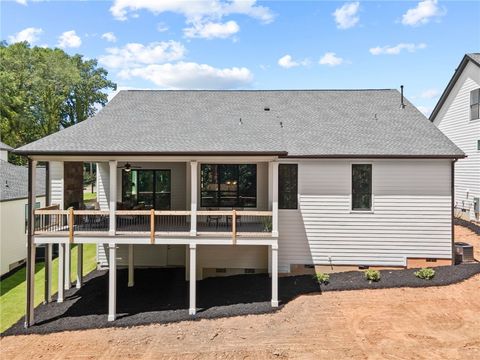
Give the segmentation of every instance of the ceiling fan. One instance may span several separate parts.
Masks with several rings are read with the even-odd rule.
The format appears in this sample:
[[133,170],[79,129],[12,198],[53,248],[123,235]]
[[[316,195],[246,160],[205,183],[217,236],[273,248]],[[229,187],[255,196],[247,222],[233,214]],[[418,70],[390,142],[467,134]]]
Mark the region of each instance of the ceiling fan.
[[129,162],[125,163],[125,165],[117,167],[117,168],[121,168],[122,169],[126,172],[130,172],[133,169],[138,169],[142,167],[138,166],[133,166],[129,163],[127,163]]

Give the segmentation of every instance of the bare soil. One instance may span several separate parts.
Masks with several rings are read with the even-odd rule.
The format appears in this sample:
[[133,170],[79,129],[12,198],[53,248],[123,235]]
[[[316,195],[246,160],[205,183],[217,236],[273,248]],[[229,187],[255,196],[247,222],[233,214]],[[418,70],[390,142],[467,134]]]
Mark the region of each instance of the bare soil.
[[[281,311],[270,314],[235,317],[210,320],[188,321],[173,324],[103,329],[56,333],[45,335],[11,336],[0,339],[1,359],[67,359],[71,358],[94,359],[150,359],[154,358],[185,359],[262,359],[276,358],[327,359],[480,359],[480,274],[461,283],[442,287],[365,290],[334,292],[326,292],[320,295],[303,295],[285,305]],[[480,248],[480,238],[468,230],[457,227],[456,240],[470,242]]]

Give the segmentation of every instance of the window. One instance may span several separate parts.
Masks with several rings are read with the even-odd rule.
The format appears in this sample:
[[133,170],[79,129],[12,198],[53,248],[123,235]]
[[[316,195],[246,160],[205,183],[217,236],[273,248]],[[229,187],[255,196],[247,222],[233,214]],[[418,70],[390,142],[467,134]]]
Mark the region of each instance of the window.
[[122,202],[127,204],[132,207],[143,203],[147,209],[153,208],[157,210],[169,210],[171,201],[171,170],[132,170],[128,172],[124,170],[122,173]]
[[[25,204],[25,233],[27,233],[28,225],[28,204]],[[34,209],[39,209],[41,205],[40,202],[36,202],[34,206]],[[36,219],[36,222],[35,227],[38,227],[39,225],[39,219]]]
[[480,152],[480,140],[477,140],[477,150],[479,150]]
[[256,174],[257,166],[254,164],[201,164],[201,182],[200,186],[201,196],[201,207],[256,207],[257,198],[256,189],[256,185],[257,179]]
[[361,211],[370,210],[372,209],[372,164],[352,164],[352,210],[357,211],[357,210]]
[[279,209],[298,209],[298,200],[297,196],[298,190],[298,164],[279,164],[278,195],[279,193]]
[[477,89],[470,92],[470,119],[472,120],[479,119],[480,117],[480,89]]

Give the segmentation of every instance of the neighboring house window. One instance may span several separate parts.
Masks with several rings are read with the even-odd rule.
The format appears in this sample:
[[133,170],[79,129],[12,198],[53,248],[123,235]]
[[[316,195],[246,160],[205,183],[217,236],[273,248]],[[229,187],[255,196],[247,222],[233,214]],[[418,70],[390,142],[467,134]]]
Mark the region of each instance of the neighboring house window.
[[201,199],[201,207],[242,207],[256,207],[257,203],[257,166],[254,164],[201,164],[201,181],[200,185]]
[[372,164],[352,164],[352,210],[357,211],[363,211],[372,209]]
[[472,120],[479,119],[480,117],[480,89],[477,89],[470,92],[470,119]]
[[[27,233],[28,225],[28,204],[25,204],[25,233]],[[40,202],[36,202],[34,207],[35,209],[39,209],[41,205]],[[39,219],[37,219],[35,227],[37,228]]]
[[132,170],[127,172],[123,169],[122,178],[122,201],[127,207],[131,207],[139,205],[144,205],[146,209],[167,210],[171,208],[171,170]]
[[479,150],[480,152],[480,140],[477,140],[477,150]]
[[278,189],[279,205],[279,209],[298,209],[298,164],[279,164],[278,177]]

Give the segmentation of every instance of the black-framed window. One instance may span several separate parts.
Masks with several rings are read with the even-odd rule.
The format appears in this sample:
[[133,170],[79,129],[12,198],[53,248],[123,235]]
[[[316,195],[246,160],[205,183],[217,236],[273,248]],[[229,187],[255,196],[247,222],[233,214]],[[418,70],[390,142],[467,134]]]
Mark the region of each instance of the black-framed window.
[[279,164],[278,175],[278,189],[279,205],[279,209],[298,209],[298,199],[297,195],[298,191],[298,164]]
[[470,92],[470,119],[472,120],[479,119],[480,117],[480,89],[477,89]]
[[128,172],[123,169],[122,176],[122,202],[131,206],[135,206],[140,204],[144,204],[146,209],[167,210],[171,209],[171,172],[169,169],[151,170],[135,170],[133,169]]
[[352,210],[359,211],[372,210],[372,164],[352,164]]
[[257,168],[256,164],[201,164],[201,179],[200,183],[201,203],[201,207],[241,207],[243,208],[256,207],[257,203]]

